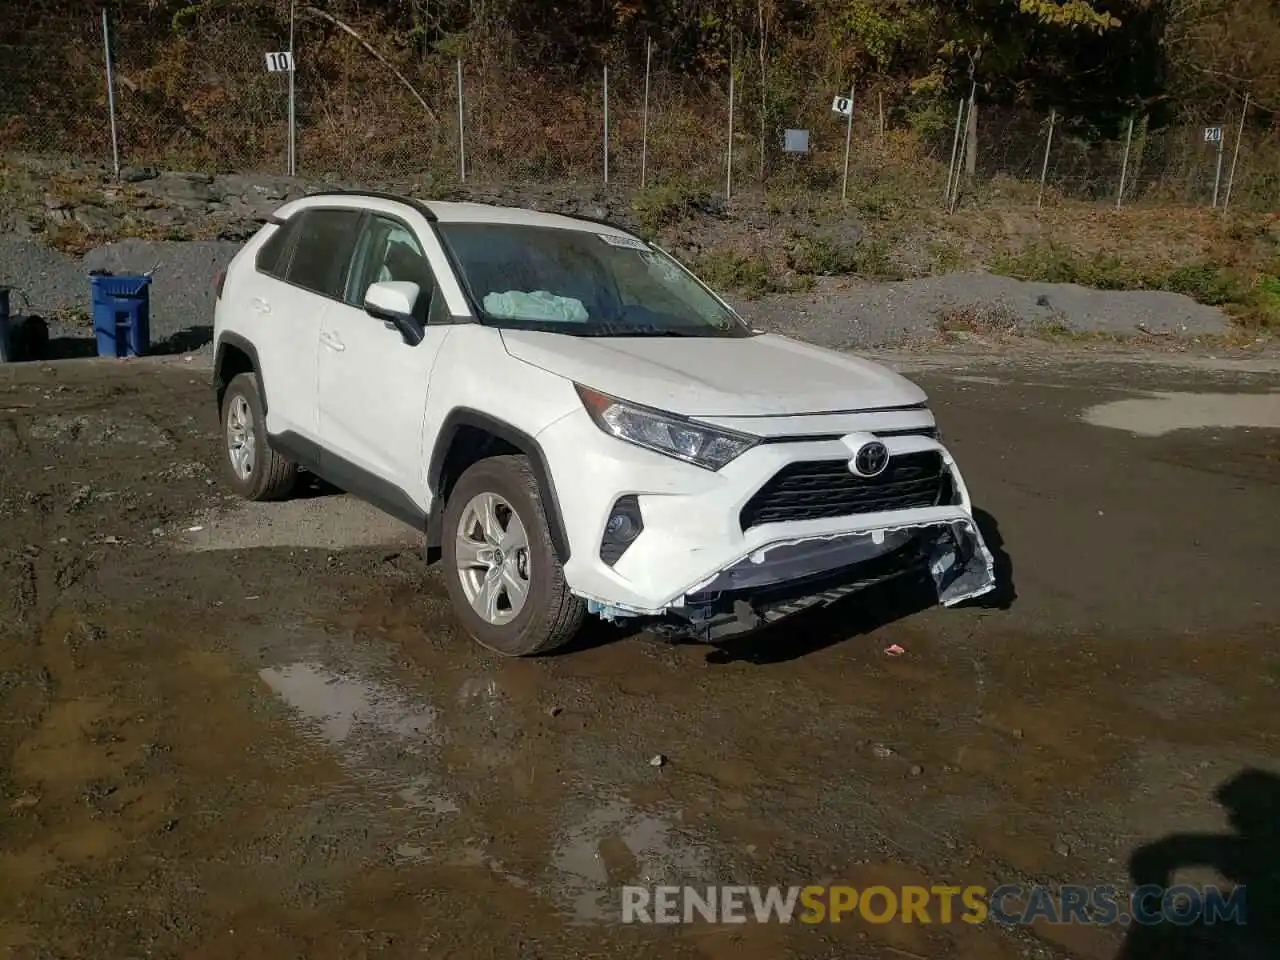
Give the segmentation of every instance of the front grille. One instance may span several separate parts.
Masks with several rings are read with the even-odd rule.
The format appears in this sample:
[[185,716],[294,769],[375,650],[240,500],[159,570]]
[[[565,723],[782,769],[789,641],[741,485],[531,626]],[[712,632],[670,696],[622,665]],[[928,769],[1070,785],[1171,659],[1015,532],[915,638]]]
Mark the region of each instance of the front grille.
[[768,523],[801,521],[934,506],[940,504],[947,478],[940,453],[935,450],[893,456],[883,474],[873,478],[859,478],[851,472],[845,459],[792,463],[782,468],[742,508],[740,519],[742,530]]

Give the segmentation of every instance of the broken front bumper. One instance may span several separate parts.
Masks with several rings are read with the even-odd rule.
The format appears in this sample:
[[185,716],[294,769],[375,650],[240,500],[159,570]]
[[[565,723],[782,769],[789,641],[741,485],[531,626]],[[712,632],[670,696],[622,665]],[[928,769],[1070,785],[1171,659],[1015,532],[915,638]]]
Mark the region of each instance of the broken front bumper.
[[[995,586],[993,559],[975,524],[967,519],[947,523],[882,530],[827,539],[777,544],[732,564],[685,594],[680,603],[668,607],[663,618],[674,632],[714,635],[759,627],[813,607],[824,606],[872,586],[901,577],[928,573],[940,602],[948,607],[990,592]],[[631,612],[589,600],[588,609],[609,620],[638,616]]]
[[[951,605],[994,589],[994,563],[974,520],[967,488],[949,452],[934,437],[923,434],[894,435],[874,421],[840,438],[762,443],[718,471],[711,472],[605,436],[584,414],[564,417],[537,436],[555,469],[552,479],[561,504],[574,504],[562,513],[571,549],[564,573],[573,592],[588,601],[590,610],[609,619],[638,616],[695,619],[744,601],[758,608],[767,596],[800,593],[790,604],[852,590],[913,569],[930,571],[941,603]],[[776,500],[760,509],[760,492],[800,468],[801,504],[815,487],[829,487],[858,444],[870,434],[882,439],[894,464],[929,463],[934,475],[944,479],[935,497],[913,498],[914,506],[888,502],[876,495],[835,516],[820,515],[836,511],[778,512]],[[604,556],[602,540],[611,512],[623,498],[637,502],[643,530],[620,555]],[[909,466],[901,476],[901,489],[911,489],[922,473]],[[826,464],[836,472],[812,476],[805,469]]]

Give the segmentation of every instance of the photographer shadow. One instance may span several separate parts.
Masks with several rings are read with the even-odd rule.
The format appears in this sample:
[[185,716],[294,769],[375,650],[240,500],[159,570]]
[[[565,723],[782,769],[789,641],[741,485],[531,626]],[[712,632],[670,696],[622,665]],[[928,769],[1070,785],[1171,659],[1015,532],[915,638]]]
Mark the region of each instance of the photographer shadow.
[[[1198,916],[1179,922],[1167,901],[1159,923],[1132,924],[1117,960],[1280,960],[1280,776],[1251,768],[1236,775],[1216,791],[1216,798],[1228,813],[1234,834],[1173,834],[1136,850],[1130,858],[1130,876],[1135,887],[1150,885],[1168,888],[1175,873],[1182,867],[1211,867],[1243,893],[1243,910],[1235,919],[1218,915],[1212,897],[1200,899],[1207,908]],[[1154,894],[1145,907],[1148,912],[1159,910]],[[1222,902],[1235,906],[1230,891],[1223,891]]]

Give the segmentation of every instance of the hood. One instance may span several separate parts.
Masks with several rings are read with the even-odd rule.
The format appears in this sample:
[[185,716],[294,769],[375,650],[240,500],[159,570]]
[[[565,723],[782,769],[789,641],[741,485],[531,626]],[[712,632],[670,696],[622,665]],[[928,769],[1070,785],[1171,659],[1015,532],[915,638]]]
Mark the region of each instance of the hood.
[[624,400],[688,416],[768,416],[836,412],[907,406],[925,402],[926,394],[912,382],[877,363],[770,334],[747,338],[583,337],[537,331],[502,330],[503,340],[510,355],[560,376]]

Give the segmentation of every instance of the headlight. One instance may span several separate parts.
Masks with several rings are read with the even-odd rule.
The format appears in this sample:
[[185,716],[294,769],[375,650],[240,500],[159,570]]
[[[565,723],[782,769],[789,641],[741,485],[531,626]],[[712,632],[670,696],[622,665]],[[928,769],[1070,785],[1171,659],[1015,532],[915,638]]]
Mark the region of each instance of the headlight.
[[576,389],[588,413],[600,429],[620,439],[713,471],[719,470],[758,443],[755,438],[694,423],[683,418],[626,402],[575,383]]

